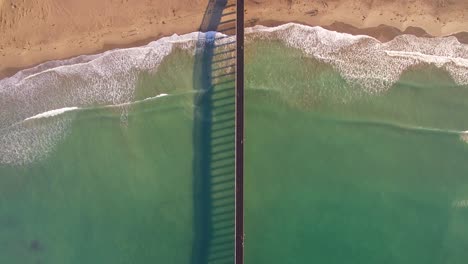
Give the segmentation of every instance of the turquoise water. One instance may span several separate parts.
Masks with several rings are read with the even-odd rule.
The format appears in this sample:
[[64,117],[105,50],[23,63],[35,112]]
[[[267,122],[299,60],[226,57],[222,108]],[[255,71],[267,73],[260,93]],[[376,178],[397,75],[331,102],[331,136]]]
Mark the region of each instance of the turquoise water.
[[1,196],[0,210],[2,217],[1,248],[0,261],[6,263],[144,263],[152,259],[161,259],[169,263],[186,263],[190,260],[192,229],[192,169],[191,134],[192,118],[181,104],[182,98],[174,97],[146,103],[133,111],[126,126],[122,127],[119,113],[107,110],[91,110],[78,113],[69,135],[45,161],[22,168],[1,168]]
[[[448,72],[426,63],[417,64],[404,71],[397,82],[377,93],[370,93],[360,85],[350,81],[332,64],[305,56],[302,51],[273,40],[253,40],[246,47],[245,241],[245,263],[466,263],[468,239],[468,143],[464,142],[462,131],[467,130],[468,87],[458,84]],[[60,140],[43,143],[52,150],[32,162],[16,164],[0,164],[0,263],[196,263],[197,250],[208,250],[212,253],[224,248],[232,248],[231,242],[208,242],[203,230],[225,231],[220,219],[234,219],[231,213],[214,214],[227,204],[222,196],[205,197],[204,190],[213,194],[232,189],[232,182],[222,176],[229,173],[233,146],[215,140],[232,134],[231,114],[229,85],[214,87],[209,108],[200,99],[193,55],[186,50],[175,49],[162,62],[156,72],[139,71],[132,104],[106,105],[97,103],[52,117],[24,121],[27,128],[65,124],[66,131]],[[200,180],[207,172],[214,180],[199,190]],[[208,157],[213,162],[202,165]],[[170,95],[155,98],[164,92]],[[204,156],[208,147],[211,154]]]
[[[74,115],[72,124],[66,137],[45,160],[22,166],[0,166],[0,204],[0,263],[146,263],[157,260],[167,263],[187,263],[191,260],[193,219],[192,166],[194,153],[192,148],[193,106],[193,92],[183,90],[185,82],[192,83],[189,75],[172,82],[171,91],[180,90],[177,95],[153,99],[134,104],[128,107],[128,120],[122,124],[122,107],[92,108],[62,115]],[[189,55],[177,55],[167,59],[159,74],[151,78],[163,86],[167,80],[163,75],[165,66],[172,67],[173,63],[186,64]],[[142,74],[136,94],[137,98],[147,93],[159,94],[157,86],[149,85],[149,77]],[[192,69],[188,63],[187,71]]]
[[[250,50],[256,58],[247,62],[247,73],[258,72],[247,76],[247,140],[252,143],[246,145],[246,263],[464,263],[466,258],[468,210],[458,202],[468,198],[468,146],[455,131],[468,127],[468,123],[464,115],[467,111],[467,87],[458,86],[443,72],[424,66],[407,71],[391,89],[379,96],[350,93],[339,74],[329,67],[311,59],[300,59],[300,53],[272,43],[263,43]],[[296,84],[297,95],[283,93],[281,84]],[[314,96],[321,90],[326,90],[321,98]],[[261,70],[261,65],[273,65],[266,70]],[[259,84],[269,89],[257,89]],[[346,98],[346,102],[341,102],[336,98]]]

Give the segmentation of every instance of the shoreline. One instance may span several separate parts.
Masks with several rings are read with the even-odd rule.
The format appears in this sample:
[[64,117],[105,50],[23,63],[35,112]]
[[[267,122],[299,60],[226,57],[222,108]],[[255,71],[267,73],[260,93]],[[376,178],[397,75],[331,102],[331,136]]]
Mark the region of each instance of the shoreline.
[[[443,8],[435,13],[431,11],[432,6],[426,2],[433,0],[418,0],[419,6],[413,7],[408,5],[408,10],[418,7],[427,12],[422,14],[414,14],[409,11],[405,14],[393,13],[401,7],[401,0],[397,0],[394,4],[376,4],[369,6],[356,7],[357,0],[345,0],[310,2],[302,0],[296,2],[276,0],[251,0],[246,3],[245,21],[246,27],[260,25],[272,27],[291,22],[311,26],[320,26],[328,30],[357,35],[367,35],[384,42],[388,41],[402,34],[409,34],[421,37],[436,37],[455,36],[461,43],[468,44],[468,22],[459,22],[450,18],[454,14],[462,12],[468,16],[468,2],[455,4]],[[197,31],[204,12],[207,0],[193,1],[193,4],[186,4],[187,0],[176,0],[177,4],[159,19],[149,18],[136,18],[133,23],[107,28],[100,23],[93,25],[93,29],[84,30],[80,28],[71,33],[53,34],[44,40],[39,31],[31,37],[25,33],[34,34],[23,28],[15,28],[10,24],[11,30],[5,29],[5,25],[0,25],[0,30],[7,32],[5,39],[0,41],[0,79],[10,77],[22,70],[34,67],[48,61],[63,60],[83,55],[99,54],[108,50],[135,47],[145,45],[152,41],[175,34],[181,35]],[[2,7],[0,1],[0,16],[5,17],[5,22],[10,14],[5,7],[9,0],[5,0]],[[47,25],[40,25],[41,30],[57,28],[59,26],[53,23],[53,28]],[[73,27],[64,23],[62,31]],[[129,11],[134,11],[145,6],[141,5]],[[127,14],[128,17],[135,17],[135,14]],[[59,0],[43,0],[47,2],[53,2]],[[153,10],[155,5],[164,5],[152,3]],[[357,13],[364,14],[362,19]],[[401,20],[395,22],[395,16]]]
[[404,30],[391,26],[382,24],[378,26],[373,27],[361,28],[342,22],[335,22],[329,25],[315,25],[298,21],[285,21],[268,20],[264,21],[259,21],[256,25],[261,25],[269,27],[274,27],[282,25],[290,22],[310,26],[319,26],[325,29],[341,33],[345,33],[353,35],[364,35],[372,37],[382,42],[387,42],[392,40],[396,37],[400,35],[413,35],[417,37],[430,38],[434,38],[455,37],[460,43],[468,45],[468,31],[460,32],[452,34],[446,35],[436,36],[430,34],[420,27],[409,27]]
[[[79,54],[74,54],[63,57],[59,57],[50,59],[46,59],[46,58],[42,61],[29,65],[25,66],[13,67],[4,68],[0,67],[0,79],[8,78],[13,76],[20,71],[30,69],[38,66],[45,63],[53,61],[69,60],[81,56],[87,56],[98,55],[110,50],[117,49],[123,49],[142,46],[146,45],[153,41],[166,37],[171,35],[159,35],[155,37],[149,37],[128,43],[112,43],[104,45],[104,47],[99,48],[94,51],[89,53]],[[184,32],[179,35],[185,34],[191,32]]]
[[[258,23],[246,25],[246,27],[252,27],[258,25],[269,27],[275,27],[289,23],[294,23],[313,27],[318,26],[330,31],[332,31],[354,35],[361,35],[373,37],[383,43],[393,40],[396,37],[402,35],[413,35],[417,37],[430,38],[447,37],[454,36],[460,43],[468,45],[468,32],[461,32],[445,36],[435,36],[431,35],[421,28],[412,27],[402,31],[394,27],[386,25],[381,25],[376,27],[364,28],[358,28],[346,23],[336,22],[329,26],[312,25],[295,21],[288,21],[290,22],[271,20],[267,20],[263,21],[256,21]],[[72,59],[81,56],[87,56],[98,55],[110,50],[131,48],[144,46],[152,42],[165,37],[169,37],[175,34],[182,35],[192,33],[197,31],[190,31],[188,32],[178,32],[166,35],[160,34],[155,37],[149,37],[128,43],[119,43],[107,44],[103,47],[98,49],[94,52],[86,54],[73,54],[69,56],[50,59],[45,58],[44,60],[34,64],[20,67],[0,68],[0,80],[14,76],[17,73],[24,70],[31,69],[45,63],[53,61],[59,61]]]

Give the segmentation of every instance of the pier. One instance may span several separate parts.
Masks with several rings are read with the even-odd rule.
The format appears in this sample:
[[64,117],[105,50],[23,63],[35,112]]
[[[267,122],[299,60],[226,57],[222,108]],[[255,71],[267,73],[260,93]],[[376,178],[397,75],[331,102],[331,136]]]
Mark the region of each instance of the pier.
[[196,94],[194,101],[195,106],[193,135],[194,149],[193,173],[194,177],[194,238],[192,250],[192,264],[225,263],[243,263],[243,144],[244,140],[243,111],[244,82],[243,69],[243,43],[244,25],[243,20],[244,8],[243,1],[227,0],[211,0],[208,4],[199,31],[199,36],[197,41],[193,73],[193,83]]

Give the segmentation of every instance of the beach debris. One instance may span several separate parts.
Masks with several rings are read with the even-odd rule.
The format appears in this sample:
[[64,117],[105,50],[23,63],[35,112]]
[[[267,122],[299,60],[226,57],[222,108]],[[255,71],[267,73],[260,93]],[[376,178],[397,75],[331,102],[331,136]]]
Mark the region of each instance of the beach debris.
[[315,16],[318,15],[319,11],[318,9],[314,9],[306,12],[304,13],[311,16]]
[[259,18],[254,18],[250,19],[246,21],[246,25],[252,26],[256,24],[259,20]]

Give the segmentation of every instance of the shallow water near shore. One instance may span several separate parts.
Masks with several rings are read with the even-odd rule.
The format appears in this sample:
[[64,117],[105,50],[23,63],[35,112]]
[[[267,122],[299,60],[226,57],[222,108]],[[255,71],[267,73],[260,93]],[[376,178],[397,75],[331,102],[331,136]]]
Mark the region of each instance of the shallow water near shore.
[[[456,82],[450,73],[429,63],[419,63],[408,67],[396,81],[376,92],[367,86],[375,82],[351,82],[336,64],[316,58],[274,39],[252,39],[246,46],[246,120],[245,187],[246,263],[465,263],[468,240],[468,162],[468,144],[463,140],[468,124],[465,114],[468,109],[468,87]],[[176,49],[164,59],[155,72],[142,71],[137,74],[137,85],[130,104],[115,106],[90,105],[50,117],[28,120],[27,127],[60,124],[65,132],[45,156],[26,164],[0,164],[0,262],[25,263],[190,263],[194,239],[194,144],[193,140],[194,116],[193,57],[185,50]]]

